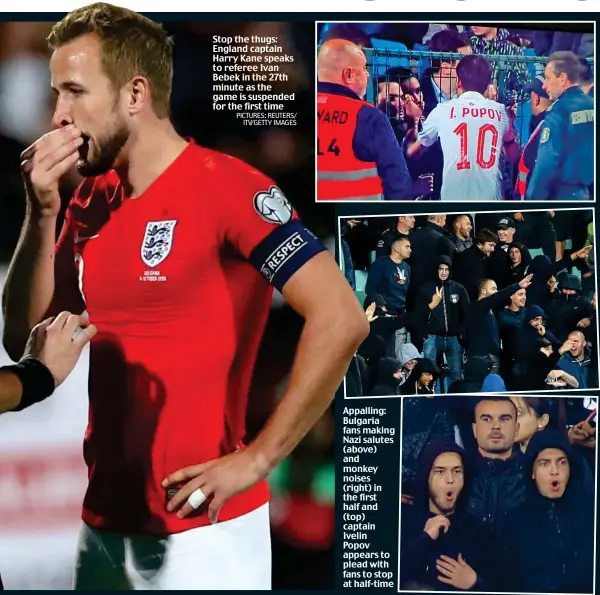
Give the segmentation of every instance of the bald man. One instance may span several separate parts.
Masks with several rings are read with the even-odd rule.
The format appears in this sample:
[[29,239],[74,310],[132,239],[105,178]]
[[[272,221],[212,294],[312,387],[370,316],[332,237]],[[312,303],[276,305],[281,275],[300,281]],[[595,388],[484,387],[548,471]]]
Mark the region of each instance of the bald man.
[[412,200],[416,193],[427,192],[420,183],[414,189],[402,151],[385,114],[363,100],[366,93],[369,75],[366,65],[366,57],[362,49],[350,41],[339,39],[331,39],[322,45],[317,56],[318,88],[317,110],[318,120],[317,164],[318,174],[317,200]]
[[598,388],[597,366],[593,360],[591,350],[585,339],[584,334],[579,330],[575,330],[569,334],[568,338],[559,350],[561,357],[558,363],[558,368],[572,376],[577,380],[579,389]]

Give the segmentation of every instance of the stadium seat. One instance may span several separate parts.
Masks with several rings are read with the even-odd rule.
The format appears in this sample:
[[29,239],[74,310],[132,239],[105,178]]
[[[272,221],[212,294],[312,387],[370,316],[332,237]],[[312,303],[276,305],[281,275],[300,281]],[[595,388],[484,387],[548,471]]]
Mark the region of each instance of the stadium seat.
[[355,291],[355,294],[358,300],[362,307],[364,304],[364,302],[366,298],[366,293],[363,291]]
[[367,271],[359,270],[355,270],[356,288],[356,292],[364,292],[366,287],[367,277],[368,276]]

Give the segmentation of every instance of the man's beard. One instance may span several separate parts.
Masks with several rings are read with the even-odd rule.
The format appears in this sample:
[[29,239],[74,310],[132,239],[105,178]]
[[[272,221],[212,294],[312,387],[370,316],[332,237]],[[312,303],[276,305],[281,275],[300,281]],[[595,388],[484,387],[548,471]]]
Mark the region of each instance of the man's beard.
[[121,150],[127,141],[130,133],[126,126],[121,122],[118,123],[114,130],[102,137],[97,137],[93,139],[93,154],[88,154],[78,160],[77,167],[79,174],[85,177],[92,177],[101,175],[106,173],[113,168],[118,155]]

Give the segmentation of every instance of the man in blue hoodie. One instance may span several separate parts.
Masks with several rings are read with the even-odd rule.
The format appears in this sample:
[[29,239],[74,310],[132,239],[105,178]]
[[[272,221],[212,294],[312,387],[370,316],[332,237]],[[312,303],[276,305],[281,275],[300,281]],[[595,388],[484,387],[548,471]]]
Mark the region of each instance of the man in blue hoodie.
[[[403,315],[406,310],[406,298],[409,286],[411,270],[409,265],[404,261],[411,256],[411,243],[407,237],[400,237],[392,244],[389,256],[378,258],[370,267],[365,290],[367,295],[374,294],[380,294],[385,300],[388,313],[397,316]],[[395,331],[395,352],[399,353],[399,347],[406,342],[407,332],[405,327]]]
[[553,430],[546,430],[533,436],[527,448],[524,465],[524,481],[526,485],[526,497],[524,503],[509,514],[505,526],[508,557],[504,566],[511,571],[504,574],[506,584],[502,585],[506,590],[527,593],[592,593],[594,580],[594,487],[595,483],[582,457],[575,451],[565,436]]
[[422,451],[417,470],[414,501],[411,505],[403,504],[401,509],[400,530],[400,585],[401,589],[435,590],[492,590],[490,580],[493,575],[493,559],[489,536],[483,524],[466,513],[467,496],[471,473],[469,463],[462,448],[450,440],[437,439],[429,442]]
[[564,346],[568,347],[568,351],[564,352],[558,363],[558,368],[566,372],[577,380],[579,389],[598,388],[596,367],[591,367],[591,351],[582,332],[577,330],[570,333]]

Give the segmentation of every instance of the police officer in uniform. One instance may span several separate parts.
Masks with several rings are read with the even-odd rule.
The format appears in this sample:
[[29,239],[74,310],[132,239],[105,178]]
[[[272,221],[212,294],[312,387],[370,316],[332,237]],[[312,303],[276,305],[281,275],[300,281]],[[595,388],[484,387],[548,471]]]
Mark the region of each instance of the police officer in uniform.
[[545,70],[545,80],[543,88],[555,103],[548,109],[540,135],[539,146],[533,173],[527,186],[526,200],[593,200],[594,158],[594,100],[585,94],[578,85],[581,74],[581,66],[578,58],[574,53],[561,51],[551,55]]
[[341,39],[331,39],[321,46],[317,60],[318,79],[317,114],[318,121],[317,160],[317,200],[411,200],[432,190],[433,184],[431,179],[419,180],[413,185],[402,150],[397,141],[389,121],[385,114],[362,99],[366,93],[369,75],[363,50],[352,42]]

